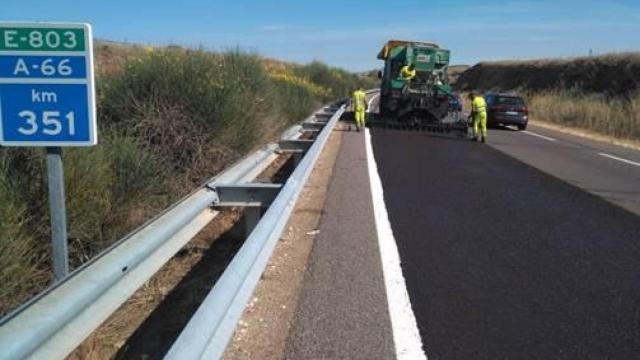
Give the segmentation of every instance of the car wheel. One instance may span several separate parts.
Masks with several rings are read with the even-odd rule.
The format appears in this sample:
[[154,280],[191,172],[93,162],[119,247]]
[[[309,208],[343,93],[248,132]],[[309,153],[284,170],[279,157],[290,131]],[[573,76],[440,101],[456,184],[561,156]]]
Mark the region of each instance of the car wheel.
[[517,125],[518,130],[521,131],[526,130],[527,126],[526,122],[525,124],[521,124]]

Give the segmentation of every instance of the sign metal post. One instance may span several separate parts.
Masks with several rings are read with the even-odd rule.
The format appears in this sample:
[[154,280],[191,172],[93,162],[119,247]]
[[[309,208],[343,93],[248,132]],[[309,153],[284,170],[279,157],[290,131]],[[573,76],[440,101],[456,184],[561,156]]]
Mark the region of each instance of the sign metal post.
[[62,159],[62,148],[58,147],[47,147],[47,166],[51,225],[53,265],[54,275],[56,280],[63,279],[68,273],[68,243],[66,213],[63,166]]

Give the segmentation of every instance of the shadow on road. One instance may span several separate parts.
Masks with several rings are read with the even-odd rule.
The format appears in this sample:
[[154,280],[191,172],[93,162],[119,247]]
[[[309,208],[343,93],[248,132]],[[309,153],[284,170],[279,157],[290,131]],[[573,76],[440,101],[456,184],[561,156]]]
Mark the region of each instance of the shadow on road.
[[375,126],[369,128],[372,134],[382,134],[386,133],[393,134],[405,134],[408,136],[443,139],[445,140],[463,142],[470,142],[470,138],[468,138],[466,134],[462,133],[453,132],[447,133],[438,133],[432,132],[411,130],[391,129],[380,127]]

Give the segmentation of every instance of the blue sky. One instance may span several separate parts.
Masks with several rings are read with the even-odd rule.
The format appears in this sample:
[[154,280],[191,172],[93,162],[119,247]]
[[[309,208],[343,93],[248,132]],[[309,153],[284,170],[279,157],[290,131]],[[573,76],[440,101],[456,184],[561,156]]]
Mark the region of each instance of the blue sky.
[[291,0],[236,1],[174,0],[4,0],[0,14],[0,20],[90,22],[94,28],[94,36],[105,39],[162,45],[171,43],[217,49],[239,46],[266,56],[299,62],[307,62],[315,59],[353,70],[366,70],[381,66],[374,56],[387,39],[393,38],[435,41],[452,50],[452,63],[471,64],[481,60],[512,59],[586,55],[591,48],[595,54],[616,51],[640,50],[640,0],[597,1],[593,0],[486,1],[464,0],[349,1],[329,0],[308,2]]

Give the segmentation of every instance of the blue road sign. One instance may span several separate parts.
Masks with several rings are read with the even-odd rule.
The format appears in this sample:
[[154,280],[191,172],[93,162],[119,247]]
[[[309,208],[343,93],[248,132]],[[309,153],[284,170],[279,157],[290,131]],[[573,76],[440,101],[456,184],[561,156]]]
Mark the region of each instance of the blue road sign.
[[0,23],[0,145],[7,146],[63,147],[68,146],[91,146],[97,144],[97,135],[91,27],[87,24],[6,23]]

